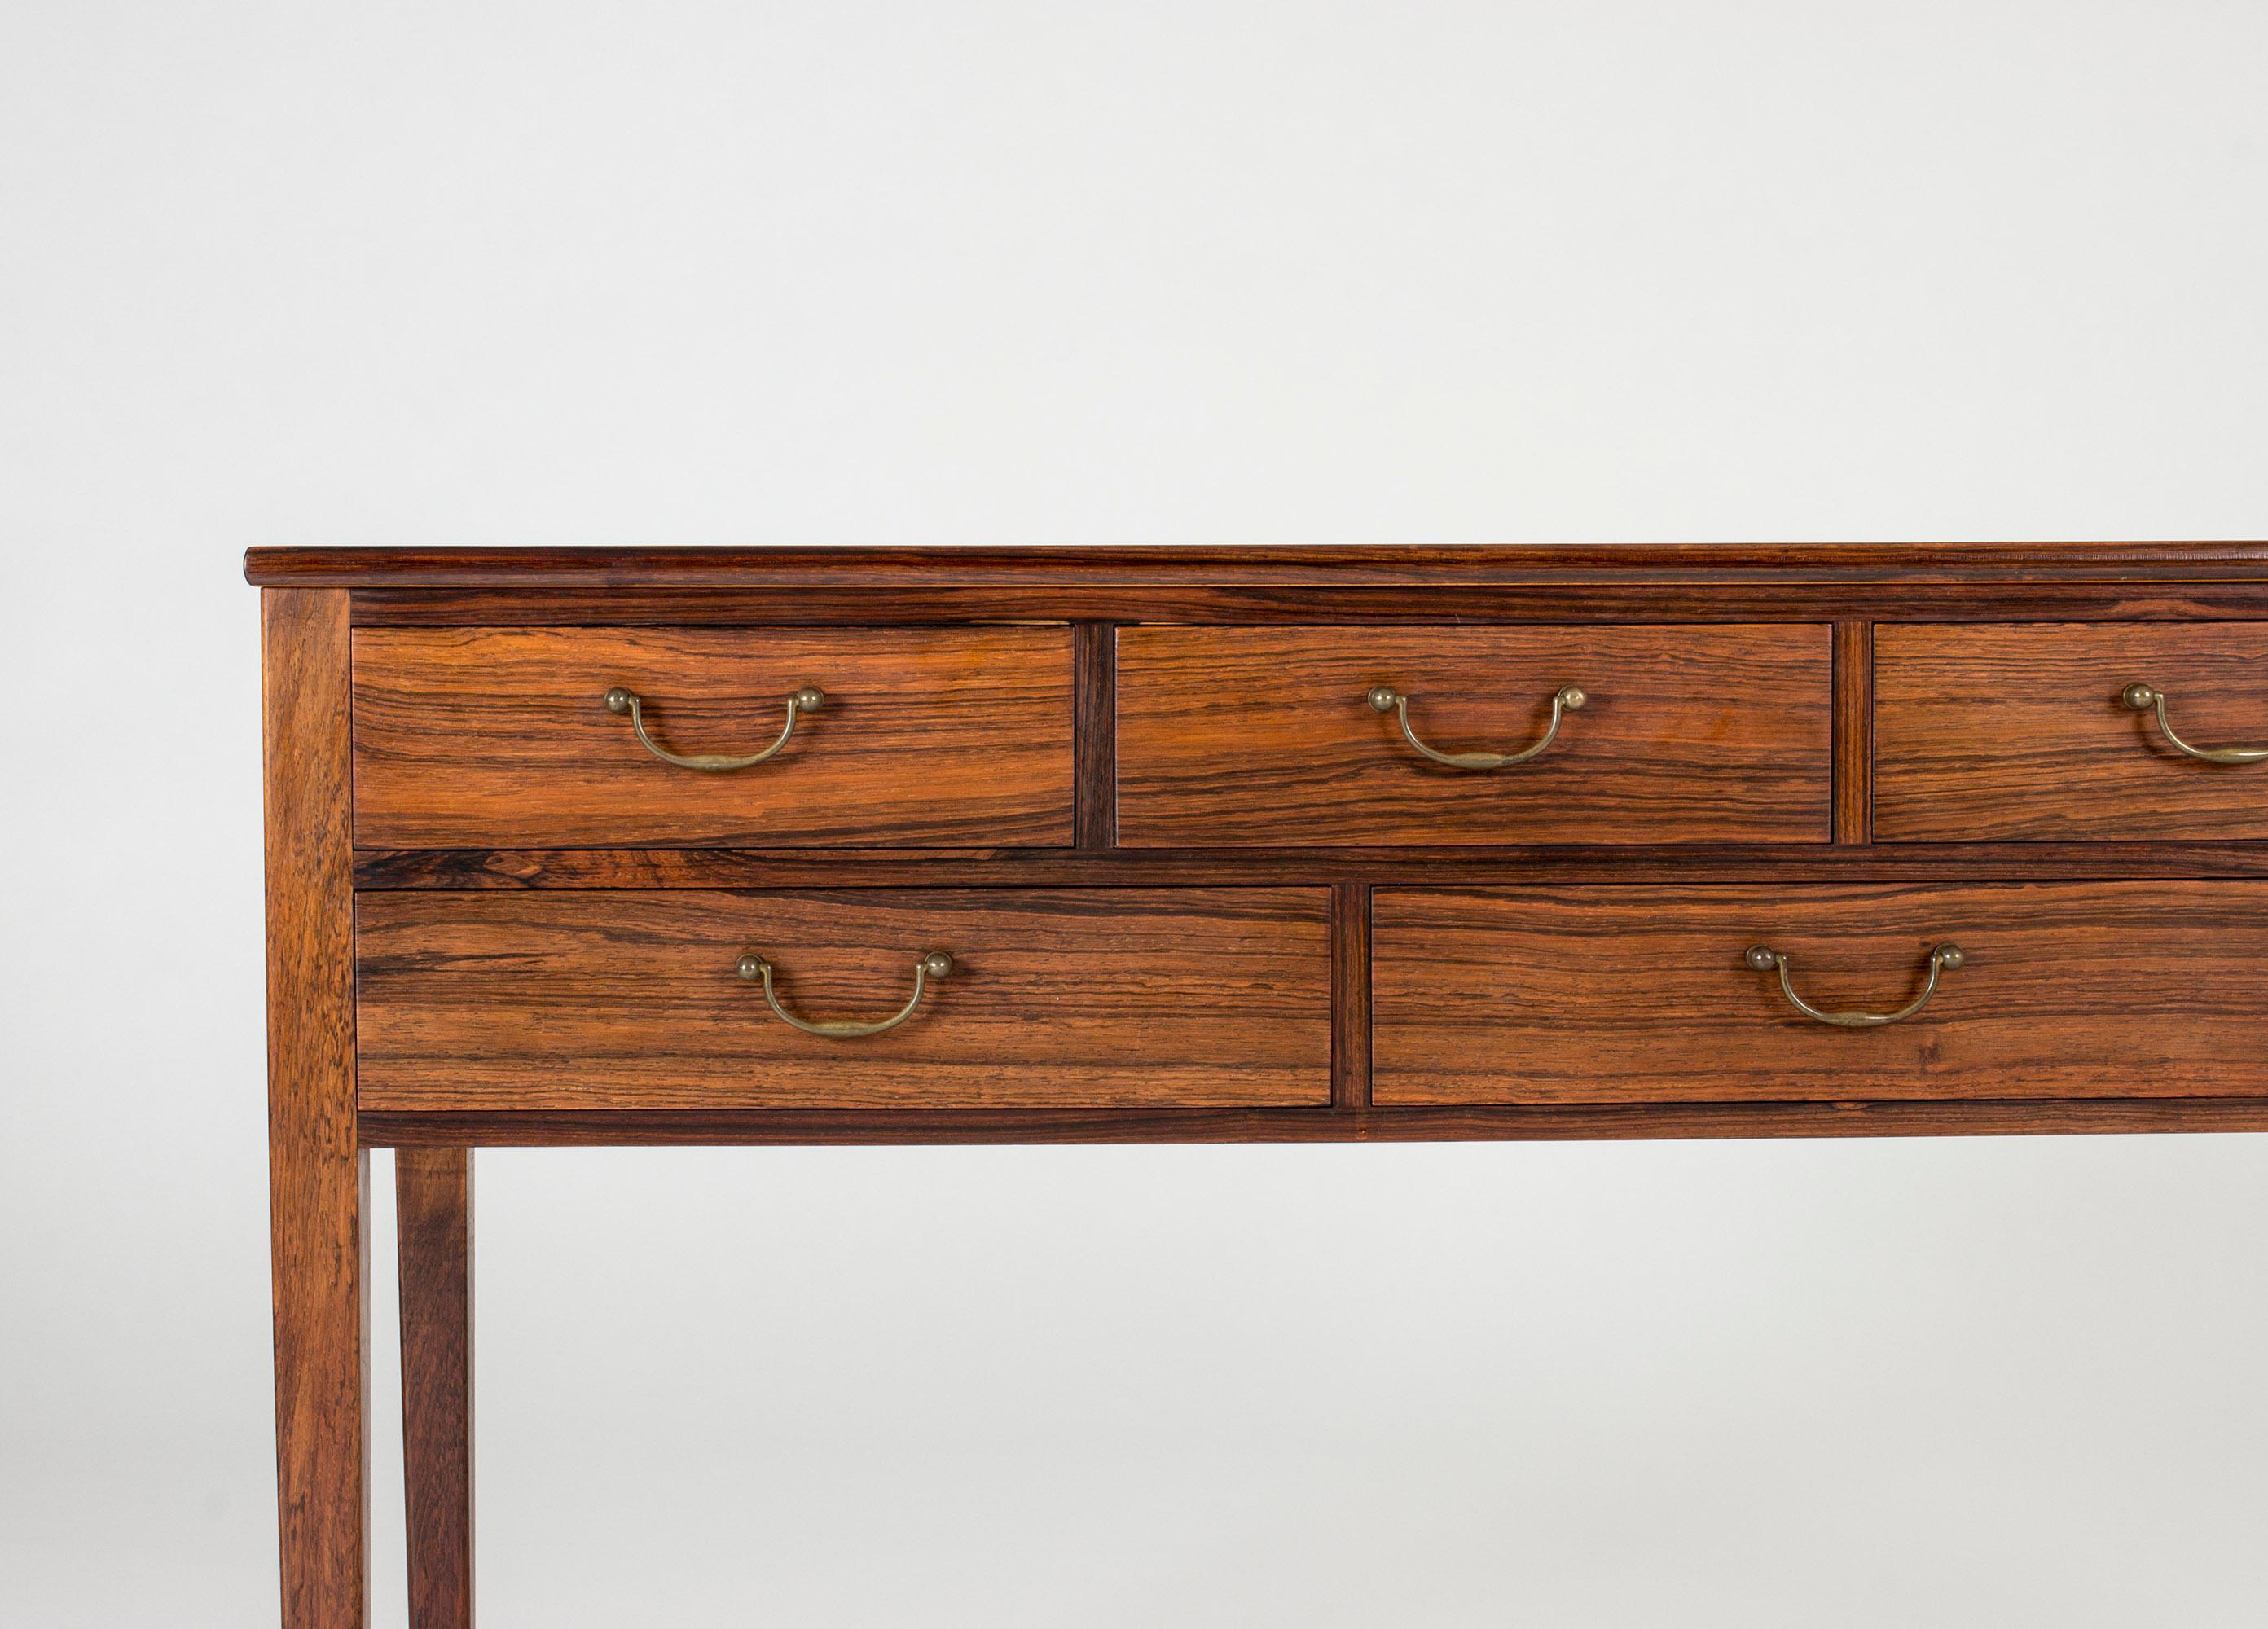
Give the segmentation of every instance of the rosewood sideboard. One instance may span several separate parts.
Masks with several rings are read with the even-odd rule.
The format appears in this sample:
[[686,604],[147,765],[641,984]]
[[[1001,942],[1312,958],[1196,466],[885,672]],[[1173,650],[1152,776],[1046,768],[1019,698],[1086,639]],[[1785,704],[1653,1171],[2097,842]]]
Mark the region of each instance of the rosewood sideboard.
[[470,1149],[477,1145],[1600,1138],[2268,1129],[2268,544],[1277,549],[252,550],[246,574],[262,593],[273,1253],[284,1614],[290,1629],[357,1626],[366,1612],[364,1156],[396,1149],[411,1598],[418,1629],[471,1621]]

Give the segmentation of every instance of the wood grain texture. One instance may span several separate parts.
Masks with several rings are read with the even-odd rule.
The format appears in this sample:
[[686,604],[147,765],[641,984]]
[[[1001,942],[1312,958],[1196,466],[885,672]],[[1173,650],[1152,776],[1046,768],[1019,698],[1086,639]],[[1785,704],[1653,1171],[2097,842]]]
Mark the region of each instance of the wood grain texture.
[[[570,629],[360,629],[355,635],[355,831],[364,844],[414,847],[747,843],[783,840],[817,845],[1067,844],[1072,840],[1072,639],[1068,628],[917,630]],[[778,737],[789,692],[816,684],[827,698],[775,759],[741,770],[715,774],[671,766],[652,756],[600,698],[617,683],[641,694],[654,737],[677,753],[755,752]]]
[[1818,583],[1725,574],[1713,579],[1653,582],[1451,583],[1357,585],[1115,584],[1105,582],[1007,583],[990,587],[797,584],[790,593],[758,585],[758,578],[703,587],[622,586],[597,592],[562,583],[490,587],[369,588],[354,591],[352,613],[357,627],[616,626],[918,626],[1080,621],[1211,625],[1555,625],[1601,621],[1657,625],[1828,621],[1847,620],[1950,621],[2258,620],[2268,616],[2268,581],[2198,582],[2110,577],[2003,579],[1969,583],[1855,579]]
[[1268,1143],[2208,1133],[2268,1132],[2268,1097],[2131,1099],[1984,1098],[1871,1103],[1858,1101],[1561,1104],[1484,1104],[1381,1109],[1365,1112],[1321,1108],[841,1112],[814,1111],[649,1111],[634,1115],[546,1112],[434,1113],[378,1112],[363,1116],[363,1138],[372,1147],[676,1145],[961,1145]]
[[1715,881],[2069,880],[2154,877],[2268,877],[2268,845],[2233,843],[2036,843],[1999,845],[1907,842],[1867,846],[1690,845],[1369,848],[1122,849],[1083,854],[1067,850],[559,850],[365,851],[357,855],[357,886],[373,892],[436,888],[513,891],[526,889],[898,886],[1060,887],[1422,884]]
[[[1724,841],[1825,843],[1830,835],[1830,635],[1825,625],[1705,627],[1603,627],[1418,630],[1127,628],[1119,635],[1119,840],[1125,846],[1279,844],[1294,836],[1331,844]],[[1517,751],[1542,736],[1557,688],[1576,684],[1589,699],[1542,756],[1490,774],[1459,771],[1425,760],[1403,740],[1395,717],[1372,710],[1366,693],[1383,682],[1411,696],[1411,728],[1439,751]]]
[[[544,1109],[1246,1105],[1329,1102],[1331,1040],[1326,890],[1019,892],[856,890],[817,894],[403,893],[364,895],[358,920],[362,1105],[365,1111]],[[851,1041],[805,1035],[779,1020],[733,967],[751,950],[776,964],[781,1001],[806,1019],[869,1018],[892,1013],[909,994],[914,961],[932,949],[949,951],[957,965],[901,1028]]]
[[2216,766],[2183,756],[2165,742],[2153,716],[2127,710],[2117,699],[2126,684],[2140,679],[2168,693],[2174,727],[2198,745],[2268,745],[2268,623],[2216,623],[2178,626],[2066,625],[1884,627],[1878,633],[1875,833],[1883,840],[2026,840],[2102,838],[2220,840],[2268,838],[2268,764]]
[[1116,628],[1108,624],[1082,623],[1074,627],[1075,804],[1075,846],[1085,851],[1108,850],[1116,844]]
[[1845,621],[1834,625],[1834,841],[1845,847],[1871,842],[1871,800],[1873,769],[1874,666],[1874,631],[1870,623]]
[[262,664],[270,1192],[282,1620],[286,1629],[360,1629],[368,1594],[364,1237],[360,1219],[365,1170],[356,1123],[348,740],[349,636],[347,596],[336,591],[269,590],[262,594]]
[[[2268,1020],[2268,884],[2134,882],[1838,887],[1616,887],[1483,891],[1381,891],[1373,896],[1374,1101],[1383,1104],[1997,1097],[2268,1096],[2268,1068],[2253,1041]],[[1969,955],[1923,1014],[1885,1029],[1837,1030],[1803,1018],[1788,1006],[1774,978],[1746,968],[1744,950],[1765,943],[1790,957],[1798,993],[1821,1008],[1892,1011],[1919,992],[1928,947],[1950,940]]]
[[410,1629],[471,1629],[474,1617],[474,1518],[472,1390],[471,1152],[463,1148],[406,1148],[395,1156],[409,1614]]
[[954,585],[1001,588],[1037,583],[1302,585],[1543,583],[1720,580],[1986,582],[2052,575],[2078,579],[2205,580],[2268,577],[2268,544],[2256,541],[2042,542],[1930,542],[1885,543],[1583,545],[1497,547],[1238,547],[449,548],[261,547],[247,551],[245,574],[254,583],[365,588],[391,583],[424,588],[566,586],[615,591],[649,586],[877,588]]
[[1332,888],[1331,928],[1333,1007],[1333,1105],[1343,1110],[1361,1110],[1369,1107],[1371,1066],[1370,937],[1370,888],[1359,883],[1338,883]]

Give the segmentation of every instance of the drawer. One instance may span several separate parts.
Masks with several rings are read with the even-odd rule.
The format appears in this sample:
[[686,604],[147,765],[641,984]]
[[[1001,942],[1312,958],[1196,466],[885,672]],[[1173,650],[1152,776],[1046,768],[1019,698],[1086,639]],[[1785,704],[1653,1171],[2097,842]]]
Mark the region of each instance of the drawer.
[[2268,761],[2212,762],[2183,753],[2161,724],[2151,700],[2139,712],[2124,700],[2130,685],[2162,693],[2172,734],[2204,751],[2268,747],[2268,623],[1881,626],[1876,631],[1874,836],[1882,840],[2255,840],[2268,836]]
[[[358,895],[356,929],[359,1104],[365,1111],[1226,1106],[1327,1104],[1330,1042],[1327,890],[1003,891],[404,892]],[[874,1024],[911,1008],[897,1027],[860,1036],[812,1035],[790,1023]],[[952,958],[946,977],[923,975],[916,1001],[917,963],[937,950]],[[767,987],[748,957],[774,969]]]
[[[355,840],[364,847],[836,846],[1044,846],[1071,841],[1072,796],[1071,642],[1067,627],[910,630],[617,629],[358,629],[351,642]],[[755,755],[786,737],[767,760],[733,768],[690,767],[661,759],[638,736],[642,727],[657,749],[680,757]],[[818,709],[789,715],[788,697],[809,686],[821,693]],[[605,698],[617,686],[640,698],[636,713],[610,711]]]
[[[2268,884],[2104,882],[1985,885],[1638,886],[1379,892],[1373,900],[1374,1100],[1381,1104],[2229,1096],[2268,1094],[2268,1065],[2257,1046],[2268,1009]],[[1964,953],[1919,1012],[1880,1028],[1831,1028],[1795,1010],[1773,965],[1750,966],[1751,946],[1779,952],[1795,996],[1825,1010],[1896,1011],[1924,994],[1933,948],[1950,943]]]
[[[1825,842],[1830,836],[1830,633],[1827,625],[1498,627],[1143,627],[1121,630],[1117,686],[1119,840],[1126,846],[1746,842]],[[1497,768],[1459,767],[1433,760],[1405,737],[1442,754],[1519,754],[1542,741],[1557,717],[1557,735],[1528,761]],[[1562,710],[1554,700],[1568,686],[1582,692],[1580,710]]]

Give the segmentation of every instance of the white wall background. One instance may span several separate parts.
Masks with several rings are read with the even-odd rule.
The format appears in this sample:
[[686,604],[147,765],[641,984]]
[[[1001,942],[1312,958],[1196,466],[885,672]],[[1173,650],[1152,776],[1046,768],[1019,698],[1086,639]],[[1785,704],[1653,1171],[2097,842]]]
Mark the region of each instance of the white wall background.
[[[2240,0],[1859,4],[626,4],[285,5],[4,0],[0,15],[0,1622],[241,1626],[273,1614],[254,595],[235,575],[246,543],[1461,541],[2261,536],[2268,522],[2268,11]],[[2268,1610],[2268,1139],[1778,1145],[490,1154],[480,1161],[482,1589],[491,1625],[2257,1625]],[[401,1622],[398,1471],[380,1457],[380,1623]],[[377,1444],[392,1443],[391,1320],[380,1320]]]

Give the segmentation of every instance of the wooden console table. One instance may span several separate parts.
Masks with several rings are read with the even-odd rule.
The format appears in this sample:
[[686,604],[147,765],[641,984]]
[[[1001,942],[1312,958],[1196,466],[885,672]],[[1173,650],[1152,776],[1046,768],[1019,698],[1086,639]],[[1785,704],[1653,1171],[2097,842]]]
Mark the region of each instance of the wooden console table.
[[263,590],[271,1160],[284,1621],[293,1629],[360,1625],[366,1611],[364,1151],[397,1149],[411,1601],[418,1629],[471,1621],[469,1148],[479,1144],[1146,1141],[1900,1134],[2268,1128],[2268,544],[1499,549],[253,550],[246,575]]

